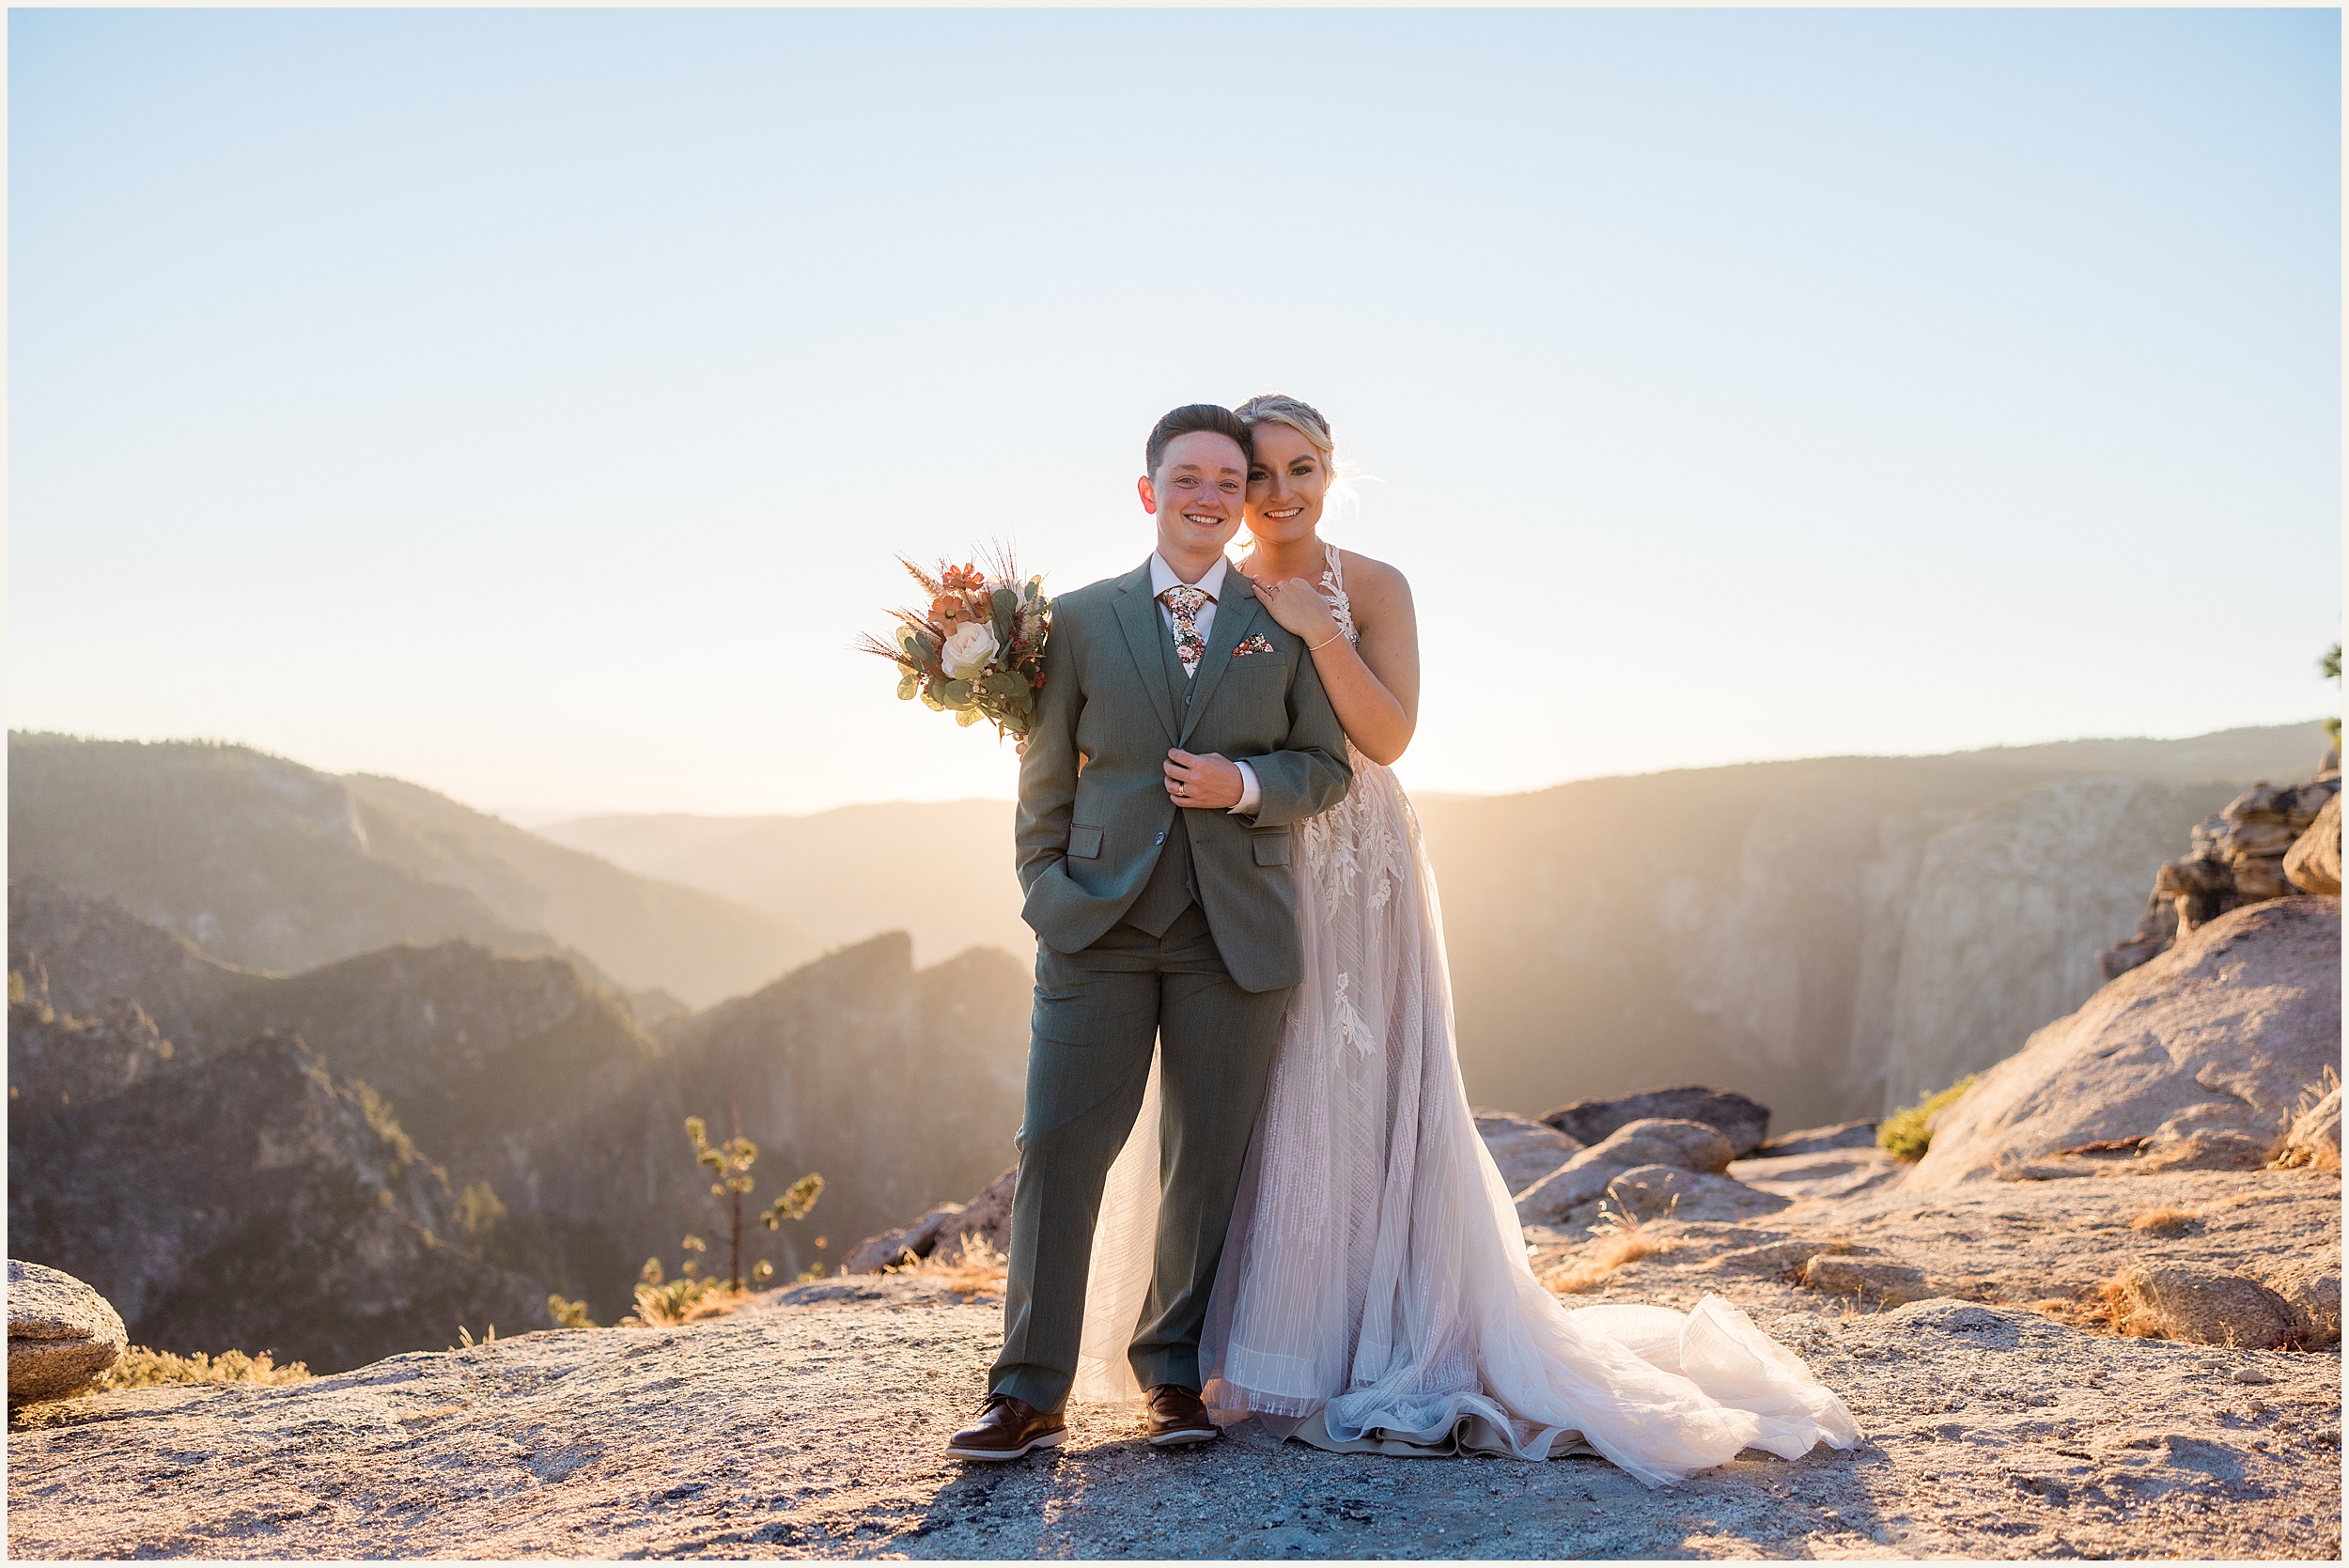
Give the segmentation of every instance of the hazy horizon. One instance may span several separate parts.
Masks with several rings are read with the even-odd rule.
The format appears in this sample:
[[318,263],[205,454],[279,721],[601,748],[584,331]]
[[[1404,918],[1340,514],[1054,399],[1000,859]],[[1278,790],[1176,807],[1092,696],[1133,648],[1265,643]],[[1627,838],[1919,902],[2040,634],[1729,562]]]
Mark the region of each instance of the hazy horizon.
[[[1362,484],[1327,536],[1402,567],[1415,585],[1424,654],[1423,722],[1402,776],[1423,792],[1511,794],[1580,779],[1835,754],[1905,755],[2294,721],[2332,698],[2313,661],[2340,633],[2340,16],[2326,11],[15,11],[9,16],[9,722],[112,737],[227,736],[334,772],[377,771],[511,812],[803,815],[848,801],[1010,797],[1013,751],[893,697],[891,672],[849,644],[909,596],[891,553],[963,556],[1000,535],[1057,591],[1133,567],[1152,538],[1132,494],[1143,431],[1170,404],[1285,389],[1322,406]],[[1175,101],[1187,116],[1240,128],[1208,164],[1166,130]]]
[[[372,774],[427,786],[463,805],[528,831],[602,818],[637,817],[678,817],[715,821],[781,818],[801,819],[855,808],[975,803],[1016,804],[1014,793],[924,797],[886,796],[836,801],[801,811],[714,812],[662,806],[599,808],[553,807],[471,799],[423,781],[374,768],[329,769],[303,756],[278,752],[232,737],[183,736],[124,737],[55,730],[79,740],[245,746],[319,771]],[[1532,794],[1582,783],[1774,764],[1867,759],[1893,760],[1973,755],[2053,746],[2186,742],[2254,730],[2322,725],[2325,715],[2279,723],[2233,725],[2179,736],[2128,735],[2077,736],[1940,752],[1847,752],[1728,759],[1719,762],[1581,775],[1499,790],[1421,789],[1413,796],[1420,800],[1489,799]],[[36,733],[27,727],[11,725],[11,733]],[[2312,751],[2310,759],[2311,768],[2321,753]],[[1408,758],[1396,770],[1408,772]]]
[[[2325,715],[2278,725],[2242,725],[2182,736],[2079,736],[2052,740],[2001,744],[1945,753],[1835,753],[1800,756],[1743,758],[1700,765],[1578,776],[1505,790],[1418,790],[1413,798],[1420,800],[1486,799],[1532,794],[1575,784],[1779,763],[1958,756],[2074,744],[2191,741],[2249,729],[2321,725]],[[503,807],[468,800],[460,802],[528,830],[608,817],[687,817],[704,820],[738,820],[766,817],[803,818],[853,808],[970,803],[1016,804],[1015,794],[969,795],[940,800],[922,800],[898,797],[842,801],[805,812],[715,813],[671,809],[581,811],[524,806]],[[2322,753],[2312,752],[2309,760],[2311,769]]]

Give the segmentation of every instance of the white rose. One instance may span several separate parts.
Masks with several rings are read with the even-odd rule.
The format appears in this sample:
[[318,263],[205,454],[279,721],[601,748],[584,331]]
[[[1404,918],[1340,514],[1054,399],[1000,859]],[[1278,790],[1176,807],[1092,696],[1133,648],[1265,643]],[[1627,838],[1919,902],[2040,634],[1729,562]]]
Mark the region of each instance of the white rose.
[[943,670],[950,678],[960,680],[974,679],[983,675],[988,662],[998,650],[999,644],[989,625],[978,622],[967,622],[958,625],[943,644],[941,657]]

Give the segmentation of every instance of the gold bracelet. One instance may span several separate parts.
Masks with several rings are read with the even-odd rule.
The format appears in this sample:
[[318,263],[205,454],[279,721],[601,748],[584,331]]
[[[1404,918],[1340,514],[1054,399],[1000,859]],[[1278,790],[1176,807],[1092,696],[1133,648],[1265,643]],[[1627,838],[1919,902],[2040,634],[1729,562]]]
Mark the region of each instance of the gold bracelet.
[[1323,643],[1316,644],[1309,644],[1307,648],[1308,653],[1316,652],[1320,648],[1328,645],[1343,637],[1345,633],[1341,630],[1333,633],[1331,638],[1325,639]]

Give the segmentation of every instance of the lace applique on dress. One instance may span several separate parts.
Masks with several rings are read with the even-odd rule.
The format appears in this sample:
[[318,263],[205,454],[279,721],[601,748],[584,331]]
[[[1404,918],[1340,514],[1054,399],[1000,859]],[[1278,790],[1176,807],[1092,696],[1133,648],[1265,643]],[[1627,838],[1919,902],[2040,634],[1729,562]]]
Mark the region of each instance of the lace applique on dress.
[[1333,615],[1342,632],[1350,643],[1359,644],[1359,637],[1343,582],[1342,557],[1337,548],[1323,541],[1328,566],[1317,585],[1322,597],[1330,603]]
[[[1361,754],[1348,740],[1348,756],[1358,783],[1340,805],[1300,825],[1306,865],[1311,869],[1324,905],[1334,917],[1343,903],[1359,895],[1371,912],[1383,911],[1403,882],[1409,850],[1403,820],[1409,811],[1400,792],[1366,787],[1369,773],[1386,771]],[[1327,567],[1317,585],[1342,632],[1351,644],[1359,645],[1359,634],[1343,581],[1342,557],[1337,548],[1324,541]],[[1364,876],[1372,878],[1366,889],[1361,886]]]
[[1365,1057],[1378,1048],[1379,1037],[1349,996],[1351,973],[1342,972],[1337,976],[1334,1001],[1335,1025],[1341,1040]]

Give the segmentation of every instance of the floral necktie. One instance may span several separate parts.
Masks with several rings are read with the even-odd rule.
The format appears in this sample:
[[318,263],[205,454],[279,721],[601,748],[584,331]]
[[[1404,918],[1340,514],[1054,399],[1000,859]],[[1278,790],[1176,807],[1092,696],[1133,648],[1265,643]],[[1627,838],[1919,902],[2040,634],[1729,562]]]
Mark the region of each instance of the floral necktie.
[[1176,585],[1157,596],[1170,612],[1175,649],[1188,675],[1194,675],[1205,650],[1204,639],[1196,628],[1195,617],[1200,608],[1213,601],[1211,596],[1196,586]]

